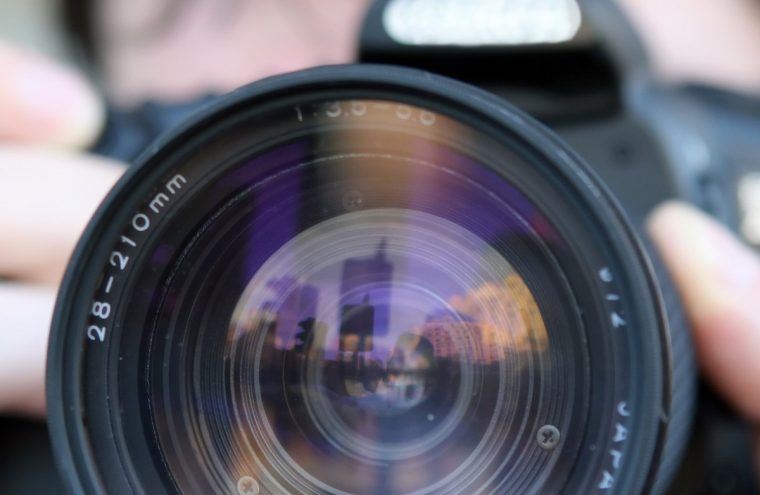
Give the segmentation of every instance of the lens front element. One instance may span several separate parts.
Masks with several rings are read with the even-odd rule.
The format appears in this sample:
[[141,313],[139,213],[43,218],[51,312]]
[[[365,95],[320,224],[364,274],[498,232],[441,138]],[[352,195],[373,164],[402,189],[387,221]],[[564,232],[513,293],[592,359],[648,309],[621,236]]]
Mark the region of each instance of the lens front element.
[[51,342],[49,397],[53,435],[75,491],[87,493],[398,494],[637,493],[650,484],[663,437],[663,411],[669,407],[667,334],[658,297],[637,246],[616,211],[572,157],[539,127],[514,110],[469,87],[413,71],[350,67],[321,69],[266,81],[232,95],[143,158],[111,195],[86,234],[62,290]]
[[[560,455],[574,456],[579,436],[548,451],[536,441],[537,430],[548,423],[563,431],[582,431],[584,384],[568,371],[570,362],[584,362],[579,345],[552,354],[550,336],[536,298],[512,262],[519,262],[546,305],[552,298],[540,288],[552,282],[525,267],[552,264],[546,245],[529,221],[538,218],[525,199],[506,184],[502,191],[470,180],[482,167],[450,148],[384,131],[395,153],[325,153],[312,157],[313,146],[297,145],[305,155],[296,161],[282,148],[265,153],[270,175],[235,192],[194,235],[162,284],[154,319],[157,336],[148,352],[154,420],[163,454],[182,492],[222,491],[246,476],[272,491],[310,493],[464,493],[486,485],[515,490],[541,485]],[[579,342],[578,328],[569,323],[552,330]],[[424,143],[437,159],[413,151],[415,143]],[[354,129],[333,130],[331,139],[341,141]],[[510,203],[517,201],[534,219],[523,218]],[[368,108],[385,103],[361,101]]]

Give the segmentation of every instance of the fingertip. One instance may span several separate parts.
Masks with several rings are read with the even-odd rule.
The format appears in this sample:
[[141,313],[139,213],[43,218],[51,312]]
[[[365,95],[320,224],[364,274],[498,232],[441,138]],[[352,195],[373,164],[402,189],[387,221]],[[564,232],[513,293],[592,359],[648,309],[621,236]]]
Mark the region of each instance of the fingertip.
[[682,203],[671,202],[658,207],[649,218],[647,229],[673,277],[692,325],[696,348],[702,370],[715,386],[740,410],[747,416],[760,421],[760,315],[757,308],[760,303],[760,259],[725,227],[697,209]]
[[736,235],[714,219],[696,208],[681,202],[672,201],[659,206],[650,216],[647,223],[648,232],[680,288],[687,304],[693,303],[694,309],[707,309],[725,304],[730,301],[748,302],[745,298],[754,291],[760,289],[760,261],[755,253],[740,241]]
[[98,137],[104,122],[104,109],[99,97],[88,81],[71,68],[7,46],[0,45],[0,106],[4,110],[0,117],[0,139],[15,142],[83,149],[92,145]]
[[654,235],[655,239],[665,236],[669,233],[670,229],[674,223],[679,223],[682,218],[691,216],[695,213],[694,209],[687,204],[680,201],[672,200],[668,200],[657,206],[648,217],[646,226],[649,233]]

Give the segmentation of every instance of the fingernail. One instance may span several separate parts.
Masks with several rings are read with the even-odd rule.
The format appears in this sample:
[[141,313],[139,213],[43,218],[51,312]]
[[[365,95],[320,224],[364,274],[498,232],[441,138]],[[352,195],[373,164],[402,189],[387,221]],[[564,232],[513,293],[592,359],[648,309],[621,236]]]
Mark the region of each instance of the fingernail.
[[47,144],[80,147],[89,146],[97,136],[103,121],[103,111],[98,99],[87,83],[65,68],[46,62],[33,59],[20,62],[11,78],[11,89],[15,101],[19,108],[20,118],[27,119],[31,140]]
[[680,264],[682,269],[690,270],[695,280],[702,280],[719,290],[730,288],[741,291],[753,289],[760,279],[760,262],[756,253],[742,243],[737,236],[715,220],[693,207],[680,203],[672,202],[659,207],[653,214],[648,224],[649,230],[669,264]]

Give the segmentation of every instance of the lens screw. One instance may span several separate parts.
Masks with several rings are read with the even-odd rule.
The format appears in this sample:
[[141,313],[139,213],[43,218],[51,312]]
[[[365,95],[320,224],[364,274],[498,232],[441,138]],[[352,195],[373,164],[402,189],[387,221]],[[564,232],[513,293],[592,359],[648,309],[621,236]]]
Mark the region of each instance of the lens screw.
[[543,425],[538,431],[536,435],[537,442],[541,448],[548,450],[554,449],[558,444],[560,440],[560,431],[554,425]]
[[238,480],[237,485],[237,489],[238,495],[259,495],[260,491],[260,487],[258,482],[253,478],[249,476],[243,476]]
[[350,211],[354,211],[360,209],[364,204],[364,197],[361,191],[353,190],[346,193],[343,198],[343,205],[346,210]]

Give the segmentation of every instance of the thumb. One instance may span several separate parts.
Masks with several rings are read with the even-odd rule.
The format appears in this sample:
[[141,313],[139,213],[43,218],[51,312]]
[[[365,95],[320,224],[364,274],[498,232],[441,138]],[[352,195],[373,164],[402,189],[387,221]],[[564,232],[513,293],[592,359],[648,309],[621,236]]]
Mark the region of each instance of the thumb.
[[693,329],[697,353],[704,375],[739,411],[756,424],[760,424],[760,258],[721,225],[695,209],[679,203],[666,203],[655,211],[648,222],[649,232],[671,272],[681,295]]
[[75,72],[38,56],[0,42],[0,141],[58,146],[72,148],[86,148],[94,142],[103,125],[104,111],[100,102],[91,86]]

